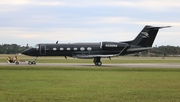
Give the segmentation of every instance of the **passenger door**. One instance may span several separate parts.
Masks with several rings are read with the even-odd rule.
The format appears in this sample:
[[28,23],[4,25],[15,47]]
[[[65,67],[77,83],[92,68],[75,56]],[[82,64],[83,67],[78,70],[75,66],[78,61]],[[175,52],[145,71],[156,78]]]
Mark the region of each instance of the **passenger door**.
[[40,45],[40,55],[46,55],[46,45]]

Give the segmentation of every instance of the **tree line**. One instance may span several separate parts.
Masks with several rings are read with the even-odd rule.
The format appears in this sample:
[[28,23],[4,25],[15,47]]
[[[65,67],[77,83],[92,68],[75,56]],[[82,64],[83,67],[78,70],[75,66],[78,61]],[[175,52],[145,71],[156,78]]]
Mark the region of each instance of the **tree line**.
[[15,44],[0,44],[0,54],[15,54],[20,53],[26,49],[29,48],[28,43],[27,46],[22,46]]
[[[166,57],[167,56],[180,56],[180,47],[178,46],[172,46],[169,45],[165,46],[153,47],[151,50],[145,51],[139,53],[133,54],[136,56],[154,56],[158,57],[162,56]],[[15,54],[20,53],[26,49],[29,48],[28,43],[26,46],[22,46],[15,44],[0,44],[0,54]]]
[[140,53],[137,54],[136,52],[136,55],[141,56],[150,56],[159,57],[174,56],[180,56],[180,47],[178,46],[172,46],[169,45],[165,46],[154,47],[150,50],[144,51]]

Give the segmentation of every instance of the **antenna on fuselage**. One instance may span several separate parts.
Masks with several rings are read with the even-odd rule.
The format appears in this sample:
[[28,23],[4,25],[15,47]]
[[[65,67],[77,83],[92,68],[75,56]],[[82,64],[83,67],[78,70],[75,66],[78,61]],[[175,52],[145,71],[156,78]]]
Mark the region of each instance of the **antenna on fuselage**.
[[55,43],[58,44],[58,41]]

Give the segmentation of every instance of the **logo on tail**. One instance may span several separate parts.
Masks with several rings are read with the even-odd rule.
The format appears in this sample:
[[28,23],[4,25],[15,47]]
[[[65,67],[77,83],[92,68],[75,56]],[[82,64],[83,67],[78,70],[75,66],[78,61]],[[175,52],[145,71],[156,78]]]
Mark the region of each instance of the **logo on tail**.
[[146,32],[141,32],[141,36],[144,38],[149,38],[149,34]]

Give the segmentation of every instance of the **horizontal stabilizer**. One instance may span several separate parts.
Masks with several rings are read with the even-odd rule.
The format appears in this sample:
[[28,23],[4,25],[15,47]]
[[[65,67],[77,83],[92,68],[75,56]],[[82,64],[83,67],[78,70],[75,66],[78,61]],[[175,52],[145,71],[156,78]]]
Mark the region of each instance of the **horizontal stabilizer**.
[[149,29],[154,28],[161,29],[164,28],[168,28],[172,26],[166,26],[158,27],[148,26],[145,28],[151,28]]

